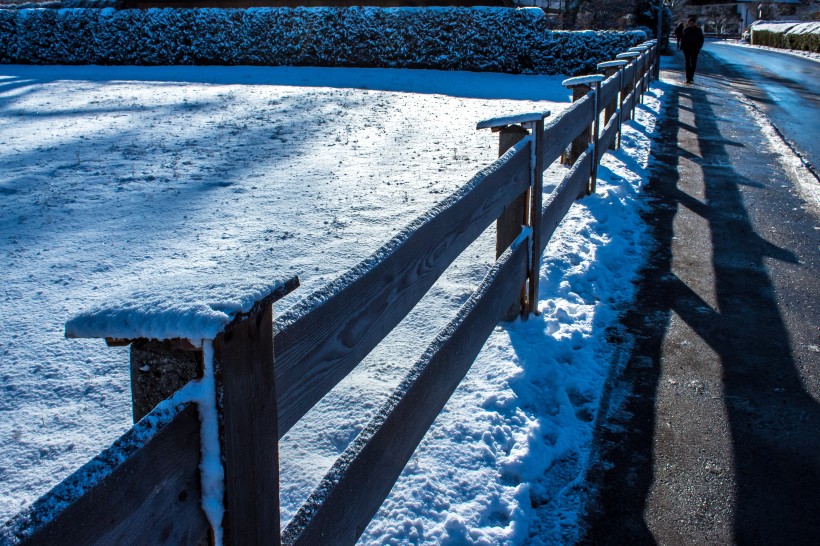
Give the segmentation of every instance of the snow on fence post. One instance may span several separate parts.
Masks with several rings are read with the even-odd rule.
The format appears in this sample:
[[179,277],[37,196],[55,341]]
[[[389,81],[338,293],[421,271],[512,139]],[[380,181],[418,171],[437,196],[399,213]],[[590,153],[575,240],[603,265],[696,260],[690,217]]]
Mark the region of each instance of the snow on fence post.
[[[110,346],[132,345],[131,364],[134,396],[133,409],[136,422],[166,398],[173,404],[196,402],[199,410],[200,432],[202,508],[212,526],[212,543],[233,545],[254,544],[279,544],[278,416],[274,367],[272,305],[300,285],[297,276],[285,281],[235,288],[222,299],[219,293],[207,295],[194,287],[188,287],[196,299],[174,302],[174,293],[167,295],[141,293],[128,300],[96,308],[76,316],[66,324],[66,337],[104,337]],[[111,525],[116,525],[118,517],[111,515]],[[157,502],[147,497],[142,503]],[[135,535],[133,544],[140,543]]]
[[619,81],[618,94],[614,96],[610,103],[606,106],[604,120],[604,125],[606,125],[614,115],[618,115],[618,121],[617,140],[613,140],[610,144],[610,149],[616,149],[620,147],[620,138],[622,121],[621,108],[623,100],[624,86],[624,68],[628,65],[628,61],[618,60],[600,63],[596,66],[599,70],[603,69],[607,79],[613,75],[618,73]]
[[[571,166],[592,144],[593,158],[597,158],[597,150],[599,127],[599,110],[598,99],[600,95],[600,86],[605,76],[598,74],[565,79],[561,84],[572,90],[573,103],[583,98],[591,92],[594,98],[594,115],[592,127],[588,127],[577,137],[572,142],[568,162]],[[595,192],[597,173],[597,159],[592,162],[590,177],[587,186],[587,195]]]
[[540,246],[540,230],[543,175],[544,119],[551,114],[548,110],[486,120],[477,123],[477,129],[489,128],[494,132],[499,133],[499,157],[503,156],[510,148],[531,134],[533,139],[530,162],[532,173],[530,187],[518,198],[505,208],[503,214],[497,219],[496,258],[497,260],[521,234],[522,226],[531,226],[533,230],[531,257],[528,283],[522,287],[519,302],[514,303],[504,316],[504,320],[513,320],[518,316],[537,312],[537,300],[540,263],[540,252],[535,250]]

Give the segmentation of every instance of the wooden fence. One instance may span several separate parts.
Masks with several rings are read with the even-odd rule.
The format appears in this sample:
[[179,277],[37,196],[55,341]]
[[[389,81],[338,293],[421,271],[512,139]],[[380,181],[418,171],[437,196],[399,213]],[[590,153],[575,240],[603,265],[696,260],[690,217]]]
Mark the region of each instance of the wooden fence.
[[[332,295],[309,298],[279,319],[277,332],[273,332],[272,303],[298,285],[297,278],[286,282],[247,313],[238,316],[213,340],[213,357],[219,393],[219,416],[225,481],[223,530],[225,543],[233,545],[264,544],[310,545],[355,543],[392,488],[418,444],[464,376],[496,324],[509,314],[536,310],[540,256],[573,201],[594,191],[597,165],[606,150],[619,145],[621,125],[633,112],[650,82],[658,59],[657,43],[650,41],[601,66],[607,75],[572,78],[564,83],[573,89],[574,104],[547,124],[547,112],[487,120],[477,126],[501,133],[501,158],[379,250],[367,267],[353,270],[334,283]],[[200,470],[200,425],[195,404],[149,409],[201,372],[201,350],[182,340],[106,340],[113,345],[130,344],[135,426],[104,452],[0,528],[0,544],[200,544],[214,534],[201,506]],[[491,223],[498,221],[498,259],[479,287],[437,337],[382,408],[345,451],[287,527],[279,532],[278,440],[362,360],[417,304],[442,273]],[[193,363],[174,385],[147,385],[138,377],[140,368],[156,361]],[[565,177],[545,199],[541,192],[542,172],[559,158],[570,166]]]

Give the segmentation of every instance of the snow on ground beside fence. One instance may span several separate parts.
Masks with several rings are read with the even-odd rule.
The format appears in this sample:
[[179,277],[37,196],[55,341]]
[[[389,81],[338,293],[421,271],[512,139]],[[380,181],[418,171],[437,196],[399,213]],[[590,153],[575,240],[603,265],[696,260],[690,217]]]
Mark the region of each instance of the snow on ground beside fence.
[[[274,308],[275,315],[353,267],[411,221],[459,187],[496,157],[496,135],[473,129],[479,119],[547,108],[556,115],[568,105],[568,94],[557,77],[394,70],[221,67],[2,67],[0,73],[0,253],[5,259],[0,282],[0,520],[6,520],[103,449],[131,425],[128,349],[106,347],[102,341],[63,339],[63,325],[71,316],[117,294],[143,289],[178,275],[234,282],[299,275],[303,285]],[[542,316],[496,329],[466,381],[449,403],[363,538],[363,543],[527,542],[529,535],[558,540],[571,536],[582,500],[582,483],[592,425],[611,353],[602,333],[632,292],[631,282],[643,254],[637,203],[657,101],[651,98],[624,136],[625,149],[606,159],[599,173],[599,193],[574,207],[548,249],[542,270]],[[479,283],[495,257],[492,227],[461,257],[395,333],[284,437],[281,447],[283,522],[287,521],[442,326]]]

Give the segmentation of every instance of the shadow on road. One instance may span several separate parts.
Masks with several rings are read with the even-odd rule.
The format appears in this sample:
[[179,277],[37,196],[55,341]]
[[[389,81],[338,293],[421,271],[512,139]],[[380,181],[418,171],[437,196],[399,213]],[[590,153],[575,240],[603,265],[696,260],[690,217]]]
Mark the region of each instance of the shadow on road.
[[[597,506],[592,507],[585,544],[645,543],[666,543],[661,525],[675,528],[673,534],[687,536],[687,514],[663,514],[664,506],[650,506],[652,495],[676,494],[657,480],[657,465],[685,457],[698,459],[697,444],[710,441],[703,437],[692,438],[686,453],[673,453],[656,438],[659,382],[670,362],[696,368],[700,363],[675,361],[664,341],[678,317],[714,354],[696,354],[696,358],[714,359],[722,376],[722,399],[733,452],[726,457],[733,462],[731,490],[725,492],[733,542],[744,544],[819,544],[820,538],[820,406],[805,390],[796,368],[786,325],[778,307],[773,283],[767,271],[765,259],[797,263],[794,253],[765,241],[757,232],[743,201],[740,186],[760,187],[760,183],[747,178],[734,167],[729,148],[739,145],[722,136],[712,99],[701,87],[668,86],[667,116],[653,152],[655,166],[646,192],[649,203],[644,218],[653,230],[656,244],[643,271],[636,306],[623,317],[620,329],[610,332],[611,339],[629,338],[635,343],[631,355],[612,391],[629,390],[618,412],[599,430],[600,462],[590,477],[601,485]],[[675,219],[683,206],[704,219],[712,255],[713,292],[716,309],[680,278],[672,263]],[[681,161],[687,158],[698,164],[703,174],[703,201],[681,189]],[[681,130],[696,131],[697,153],[679,146]],[[681,119],[682,103],[692,104],[695,128],[687,126]],[[687,420],[687,415],[672,412],[672,419]],[[696,482],[693,487],[710,487]]]

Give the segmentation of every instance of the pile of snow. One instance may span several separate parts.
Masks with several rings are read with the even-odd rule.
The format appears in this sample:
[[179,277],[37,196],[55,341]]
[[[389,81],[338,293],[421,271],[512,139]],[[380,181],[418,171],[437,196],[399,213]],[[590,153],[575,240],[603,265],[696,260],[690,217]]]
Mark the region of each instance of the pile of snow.
[[816,53],[820,52],[820,22],[757,22],[751,26],[751,41],[753,45],[758,45],[797,50],[807,51]]
[[[319,290],[378,250],[392,236],[459,188],[496,157],[497,135],[474,129],[480,119],[548,109],[557,117],[570,103],[559,77],[419,71],[248,67],[74,67],[0,66],[0,143],[7,151],[0,159],[0,252],[7,266],[0,271],[0,482],[0,520],[8,519],[102,451],[131,427],[128,351],[91,340],[63,339],[64,321],[97,303],[159,287],[177,286],[181,300],[192,277],[203,287],[301,276],[302,287],[275,307],[275,317]],[[584,505],[584,481],[602,388],[617,349],[606,343],[605,332],[631,298],[644,250],[639,204],[661,92],[654,89],[624,130],[623,149],[606,156],[599,171],[598,193],[576,203],[548,246],[541,271],[540,316],[497,327],[473,367],[431,429],[361,541],[366,544],[417,543],[571,543]],[[478,285],[495,258],[493,227],[459,258],[407,319],[348,377],[311,410],[280,442],[282,518],[285,525],[338,457],[372,417],[430,342]],[[544,185],[547,195],[565,169],[554,165]],[[198,299],[214,311],[212,293]]]
[[116,10],[112,9],[0,10],[0,63],[177,65],[184,64],[414,68],[546,74],[573,74],[591,70],[599,63],[646,39],[644,32],[552,32],[542,10],[497,8],[325,8],[189,9]]

